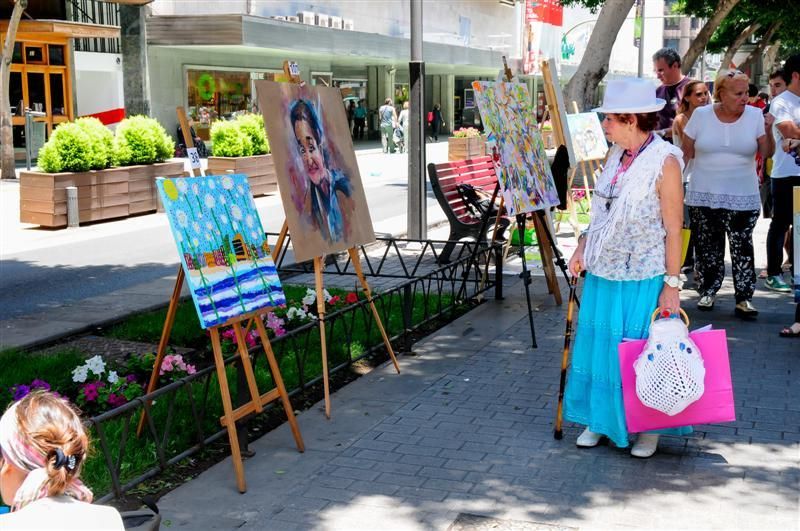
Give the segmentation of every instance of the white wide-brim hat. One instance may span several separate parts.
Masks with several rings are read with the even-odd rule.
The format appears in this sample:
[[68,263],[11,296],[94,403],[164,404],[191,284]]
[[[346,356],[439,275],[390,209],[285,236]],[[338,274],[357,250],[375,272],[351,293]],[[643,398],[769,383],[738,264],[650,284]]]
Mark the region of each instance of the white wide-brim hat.
[[602,105],[591,110],[595,112],[616,114],[627,113],[647,113],[661,110],[666,104],[666,100],[656,97],[654,85],[648,80],[637,78],[622,78],[608,81],[606,88]]

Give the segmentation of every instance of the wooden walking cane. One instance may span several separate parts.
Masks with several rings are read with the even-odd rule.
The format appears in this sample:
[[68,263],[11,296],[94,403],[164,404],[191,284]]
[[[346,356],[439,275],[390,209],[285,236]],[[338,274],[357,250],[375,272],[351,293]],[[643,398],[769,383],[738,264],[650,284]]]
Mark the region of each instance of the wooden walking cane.
[[563,353],[562,358],[557,410],[554,432],[554,439],[561,440],[563,436],[562,429],[563,403],[566,381],[566,377],[569,353],[573,331],[573,320],[577,297],[576,294],[578,279],[582,274],[573,276],[570,281],[570,288],[567,312],[566,327]]

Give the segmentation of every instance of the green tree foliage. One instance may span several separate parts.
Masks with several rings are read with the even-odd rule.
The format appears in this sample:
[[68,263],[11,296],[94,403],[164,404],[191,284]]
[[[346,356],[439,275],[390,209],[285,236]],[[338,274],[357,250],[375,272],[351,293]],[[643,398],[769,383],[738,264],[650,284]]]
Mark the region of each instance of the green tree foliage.
[[270,154],[270,147],[266,133],[262,114],[244,114],[237,117],[236,121],[239,125],[242,131],[250,138],[252,145],[252,155]]
[[134,116],[125,119],[118,125],[114,140],[115,162],[121,166],[162,162],[174,154],[174,144],[172,139],[155,119],[144,116]]
[[87,171],[92,167],[93,159],[93,141],[88,132],[80,125],[76,123],[65,123],[58,126],[53,132],[46,144],[39,150],[38,165],[46,173],[72,172],[82,172]]
[[780,41],[781,45],[780,55],[784,57],[800,48],[800,33],[792,22],[800,11],[800,0],[742,0],[722,23],[709,42],[708,47],[709,51],[720,53],[725,52],[727,48],[746,27],[753,23],[760,23],[760,28],[754,35],[756,40],[764,37],[768,32],[772,24],[777,21],[784,21],[774,34],[772,40],[774,42]]
[[212,125],[211,132],[211,138],[213,145],[213,156],[232,157],[252,156],[253,152],[253,143],[250,138],[250,136],[243,131],[239,123],[235,121],[217,121]]

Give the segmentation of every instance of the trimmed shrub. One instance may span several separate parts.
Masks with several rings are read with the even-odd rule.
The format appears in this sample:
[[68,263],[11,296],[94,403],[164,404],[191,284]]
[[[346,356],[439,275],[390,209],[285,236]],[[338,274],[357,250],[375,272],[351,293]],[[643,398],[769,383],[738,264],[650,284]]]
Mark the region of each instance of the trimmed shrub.
[[92,167],[93,159],[93,141],[91,137],[82,126],[76,123],[65,123],[56,127],[46,144],[40,149],[38,157],[38,167],[46,173],[71,172],[82,172],[87,171]]
[[254,114],[253,113],[240,115],[235,121],[240,125],[241,130],[249,137],[252,143],[252,155],[270,154],[270,147],[265,129],[263,117],[261,114]]
[[234,157],[251,156],[253,153],[253,144],[249,135],[244,132],[239,124],[235,121],[216,121],[211,128],[211,138],[213,145],[213,155],[223,157]]
[[90,117],[79,118],[75,123],[89,135],[91,143],[91,169],[105,169],[112,165],[114,159],[113,154],[113,141],[114,137],[112,133],[101,121],[96,118]]
[[114,151],[116,164],[123,166],[141,164],[149,164],[163,161],[173,156],[174,152],[174,142],[164,129],[155,119],[144,116],[134,116],[125,119],[118,125],[114,139]]

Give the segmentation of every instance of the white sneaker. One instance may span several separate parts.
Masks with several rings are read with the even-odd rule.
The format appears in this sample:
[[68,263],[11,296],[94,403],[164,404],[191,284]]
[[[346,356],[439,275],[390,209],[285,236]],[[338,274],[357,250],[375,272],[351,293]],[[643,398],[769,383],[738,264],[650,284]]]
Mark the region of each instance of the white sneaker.
[[588,448],[597,446],[603,436],[602,434],[597,433],[593,432],[587,427],[577,439],[576,443],[577,447]]
[[715,296],[713,295],[706,295],[701,297],[697,304],[697,308],[702,311],[710,311],[714,308]]
[[649,458],[656,452],[659,438],[658,434],[643,433],[638,436],[638,438],[631,451],[632,456],[640,458]]

